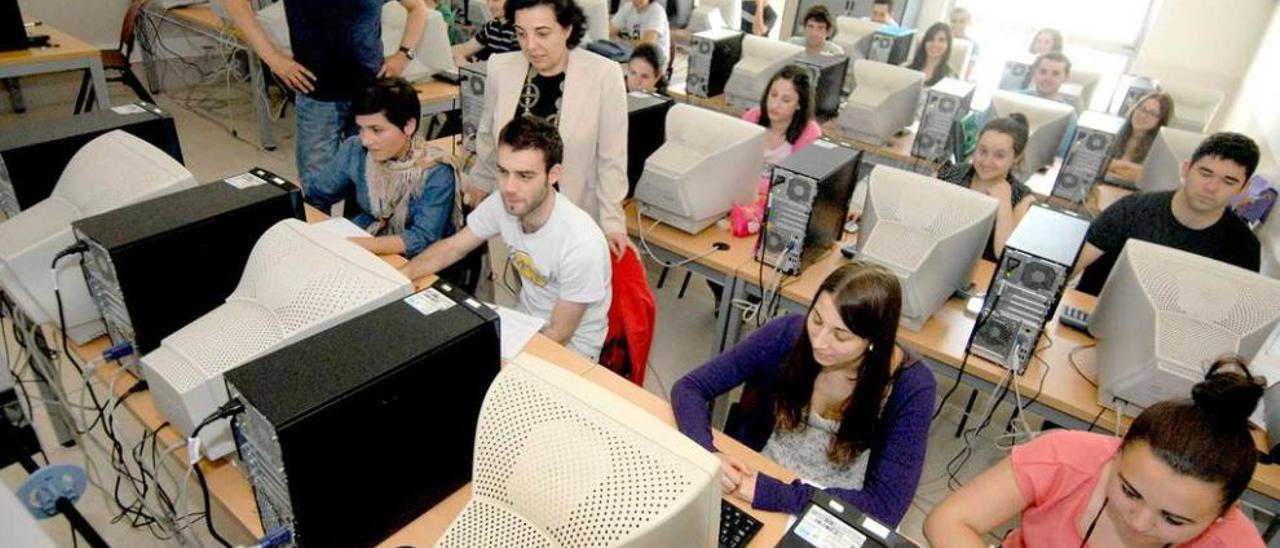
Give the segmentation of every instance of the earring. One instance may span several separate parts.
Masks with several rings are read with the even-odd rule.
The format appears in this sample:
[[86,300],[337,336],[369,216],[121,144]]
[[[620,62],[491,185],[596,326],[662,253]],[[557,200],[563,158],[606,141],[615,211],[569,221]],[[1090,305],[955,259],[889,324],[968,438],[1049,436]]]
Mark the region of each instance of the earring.
[[874,350],[874,343],[869,343],[867,350],[869,352]]

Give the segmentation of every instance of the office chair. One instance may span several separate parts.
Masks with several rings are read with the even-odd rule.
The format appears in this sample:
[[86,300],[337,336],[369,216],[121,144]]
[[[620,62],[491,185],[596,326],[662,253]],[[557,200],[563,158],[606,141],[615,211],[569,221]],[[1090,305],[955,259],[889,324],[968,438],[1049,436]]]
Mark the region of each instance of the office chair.
[[[107,82],[121,82],[133,90],[138,98],[149,103],[154,103],[152,96],[132,70],[130,60],[134,47],[136,25],[148,0],[131,0],[122,23],[120,42],[115,49],[99,51],[104,71],[118,71],[118,76],[107,77]],[[74,112],[78,114],[90,110],[96,99],[96,89],[92,86],[90,72],[85,70],[77,98]]]

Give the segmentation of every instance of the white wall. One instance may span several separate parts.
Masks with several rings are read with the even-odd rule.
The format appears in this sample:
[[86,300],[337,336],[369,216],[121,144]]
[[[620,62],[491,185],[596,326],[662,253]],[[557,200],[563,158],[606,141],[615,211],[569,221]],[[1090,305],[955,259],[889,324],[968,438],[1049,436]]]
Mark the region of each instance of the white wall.
[[1136,54],[1133,66],[1134,72],[1164,80],[1183,82],[1219,89],[1226,93],[1227,99],[1210,129],[1220,129],[1225,119],[1224,112],[1228,112],[1276,8],[1276,0],[1156,0],[1150,27]]
[[1261,40],[1234,105],[1225,117],[1224,128],[1243,132],[1256,139],[1263,150],[1262,172],[1275,184],[1280,181],[1280,160],[1276,159],[1280,151],[1280,101],[1276,101],[1280,94],[1280,48],[1280,9],[1270,18],[1266,33]]

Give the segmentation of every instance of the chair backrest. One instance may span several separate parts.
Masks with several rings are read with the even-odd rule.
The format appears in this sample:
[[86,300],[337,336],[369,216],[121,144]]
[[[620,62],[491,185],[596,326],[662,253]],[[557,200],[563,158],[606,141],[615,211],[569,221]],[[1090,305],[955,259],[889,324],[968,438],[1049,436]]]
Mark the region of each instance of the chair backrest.
[[118,49],[124,56],[126,64],[131,57],[135,40],[135,31],[137,23],[144,7],[149,0],[132,0],[128,8],[122,22],[120,39]]

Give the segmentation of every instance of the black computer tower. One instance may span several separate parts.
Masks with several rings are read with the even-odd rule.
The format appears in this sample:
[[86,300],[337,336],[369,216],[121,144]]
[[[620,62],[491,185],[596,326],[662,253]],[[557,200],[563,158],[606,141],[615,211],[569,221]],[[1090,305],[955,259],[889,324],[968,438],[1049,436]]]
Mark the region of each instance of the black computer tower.
[[29,48],[29,40],[25,28],[18,0],[0,0],[0,51],[22,50]]
[[384,306],[240,366],[225,375],[229,396],[244,403],[245,411],[234,418],[233,425],[241,462],[252,486],[265,532],[288,526],[296,546],[374,546],[470,481],[477,423],[486,391],[500,370],[498,317],[492,310],[446,282],[437,282],[433,287]]
[[686,84],[686,90],[689,95],[706,98],[722,95],[727,82],[734,66],[741,58],[744,33],[740,31],[725,29],[713,29],[694,34],[691,39]]
[[756,259],[788,275],[795,275],[824,254],[841,239],[846,216],[855,181],[854,176],[860,153],[853,149],[821,139],[786,158],[773,169],[767,202],[764,226],[761,231],[762,245],[757,246]]
[[1078,205],[1084,204],[1090,195],[1097,181],[1103,178],[1110,161],[1112,149],[1125,122],[1124,118],[1094,111],[1086,111],[1080,116],[1076,132],[1071,145],[1061,165],[1050,196]]
[[297,186],[263,169],[254,169],[249,173],[148,200],[74,222],[72,227],[76,237],[88,246],[82,262],[86,283],[103,316],[112,344],[129,342],[135,351],[121,362],[136,369],[139,356],[158,347],[163,338],[224,303],[238,284],[253,246],[265,231],[283,219],[304,219],[301,191]]
[[51,194],[64,169],[71,159],[86,143],[112,130],[123,130],[159,148],[181,163],[183,159],[174,121],[170,114],[149,103],[139,102],[134,104],[51,120],[25,121],[0,131],[0,212],[11,217],[45,199]]
[[1020,373],[1025,370],[1036,350],[1037,343],[1046,323],[1058,305],[1090,224],[1088,220],[1072,213],[1037,204],[1032,207],[1006,242],[1001,258],[994,271],[982,308],[977,317],[970,340],[972,353]]
[[475,153],[475,141],[480,121],[483,115],[487,69],[487,61],[476,61],[459,68],[460,81],[460,95],[462,127],[463,147],[467,152]]
[[894,65],[900,65],[906,62],[911,56],[911,48],[915,33],[915,29],[907,29],[899,27],[885,27],[873,34],[866,59]]
[[945,78],[928,89],[917,132],[912,148],[911,156],[939,163],[951,160],[958,163],[965,160],[963,153],[963,130],[957,126],[968,113],[975,90],[974,84],[957,79]]
[[797,59],[796,64],[809,69],[810,81],[814,88],[812,93],[815,115],[822,121],[838,116],[841,100],[842,87],[849,64],[849,58],[845,56],[821,55],[810,55],[806,54]]
[[632,92],[627,95],[629,116],[628,135],[628,198],[633,196],[638,182],[643,172],[646,159],[665,142],[665,130],[667,113],[674,103],[672,99],[662,95],[640,92]]

